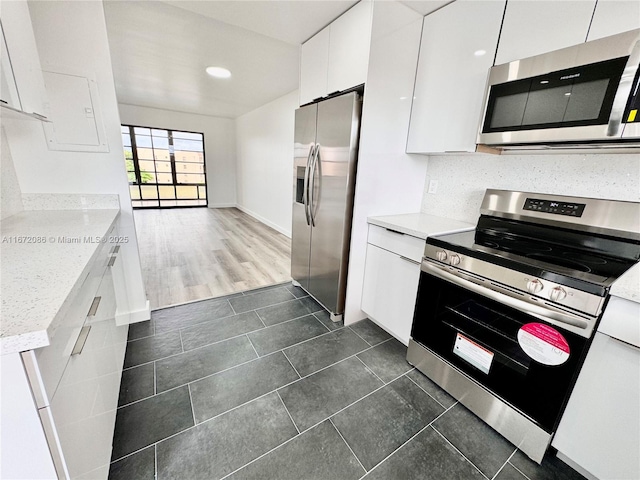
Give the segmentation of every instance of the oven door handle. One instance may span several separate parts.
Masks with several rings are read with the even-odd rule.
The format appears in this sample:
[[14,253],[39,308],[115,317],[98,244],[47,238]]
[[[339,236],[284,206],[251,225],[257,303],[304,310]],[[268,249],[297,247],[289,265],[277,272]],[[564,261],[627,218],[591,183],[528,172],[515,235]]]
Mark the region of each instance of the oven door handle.
[[505,293],[498,292],[489,288],[457,276],[449,272],[438,266],[423,260],[421,267],[422,271],[449,282],[486,297],[500,302],[511,307],[546,321],[559,322],[583,329],[587,329],[590,325],[585,319],[567,312],[552,310],[528,303],[522,300],[512,297]]

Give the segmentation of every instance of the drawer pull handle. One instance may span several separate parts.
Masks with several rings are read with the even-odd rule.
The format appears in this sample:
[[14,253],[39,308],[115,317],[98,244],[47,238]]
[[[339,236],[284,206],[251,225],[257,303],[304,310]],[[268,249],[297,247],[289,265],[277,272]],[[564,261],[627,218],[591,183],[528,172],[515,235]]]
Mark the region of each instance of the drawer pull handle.
[[111,256],[107,265],[109,267],[113,267],[115,263],[117,257],[116,256]]
[[388,228],[385,227],[386,230],[393,233],[401,235],[405,235],[405,234],[399,231],[398,231]]
[[[81,354],[85,344],[88,336],[92,326],[84,326],[81,330],[71,353],[71,355],[77,355]],[[101,297],[96,297],[99,298]]]
[[120,245],[117,245],[111,248],[110,254],[116,254],[118,253],[120,249]]
[[96,297],[94,297],[94,298],[89,311],[87,315],[88,317],[95,316],[95,315],[97,311],[101,300],[100,296]]
[[418,262],[406,257],[402,256],[400,256],[400,260],[401,259],[405,261],[409,262],[416,265],[421,265],[421,262]]

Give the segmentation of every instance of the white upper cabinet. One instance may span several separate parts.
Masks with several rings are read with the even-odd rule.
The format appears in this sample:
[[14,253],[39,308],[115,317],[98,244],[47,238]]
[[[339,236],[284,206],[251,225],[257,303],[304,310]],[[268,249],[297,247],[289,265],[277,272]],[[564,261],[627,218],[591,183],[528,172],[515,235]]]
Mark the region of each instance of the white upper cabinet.
[[548,52],[585,42],[596,3],[595,0],[561,1],[508,0],[495,63],[497,65]]
[[640,28],[640,1],[636,0],[598,0],[588,36],[588,41],[594,40],[626,31],[634,29]]
[[317,98],[327,94],[327,80],[329,56],[329,47],[330,27],[327,27],[321,31],[302,45],[301,50],[300,83],[300,105],[305,104]]
[[335,92],[345,90],[366,82],[372,23],[372,0],[362,0],[327,27],[303,44],[301,48],[300,89],[300,104],[302,105]]
[[329,61],[328,70],[327,93],[341,91],[365,83],[367,75],[372,25],[372,10],[373,2],[369,0],[362,0],[330,25]]
[[[11,1],[2,3],[1,20],[4,37],[3,56],[2,62],[3,74],[2,86],[10,85],[9,71],[13,73],[15,85],[19,99],[19,107],[9,99],[4,98],[6,92],[2,92],[3,99],[11,106],[27,113],[46,117],[46,93],[28,6],[27,1]],[[5,68],[11,69],[5,72]]]
[[433,153],[454,151],[475,152],[478,124],[481,114],[487,75],[495,55],[505,5],[505,1],[467,1],[461,0],[448,5],[424,18],[423,28],[407,147],[407,153]]

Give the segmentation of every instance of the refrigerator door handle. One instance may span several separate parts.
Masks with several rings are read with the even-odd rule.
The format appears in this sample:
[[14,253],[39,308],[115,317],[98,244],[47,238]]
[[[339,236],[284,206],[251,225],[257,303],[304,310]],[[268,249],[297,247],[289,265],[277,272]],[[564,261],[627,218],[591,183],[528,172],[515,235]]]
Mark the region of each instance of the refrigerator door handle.
[[305,170],[304,182],[303,191],[303,202],[304,206],[307,225],[311,225],[311,220],[309,204],[309,173],[311,166],[311,160],[313,156],[314,152],[315,145],[313,143],[310,148],[307,160],[307,164]]
[[315,183],[315,178],[316,168],[320,153],[320,144],[317,143],[311,166],[310,178],[309,183],[310,183],[309,188],[310,194],[309,207],[311,222],[311,226],[315,228],[315,201],[314,197]]

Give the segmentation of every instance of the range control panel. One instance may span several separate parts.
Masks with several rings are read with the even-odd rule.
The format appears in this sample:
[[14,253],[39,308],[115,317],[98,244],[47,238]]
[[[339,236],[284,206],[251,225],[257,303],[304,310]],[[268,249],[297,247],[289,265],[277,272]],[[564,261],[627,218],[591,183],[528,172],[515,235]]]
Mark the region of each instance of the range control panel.
[[581,217],[587,204],[577,203],[570,203],[558,201],[527,198],[523,207],[523,210],[535,211],[539,212],[576,217]]

